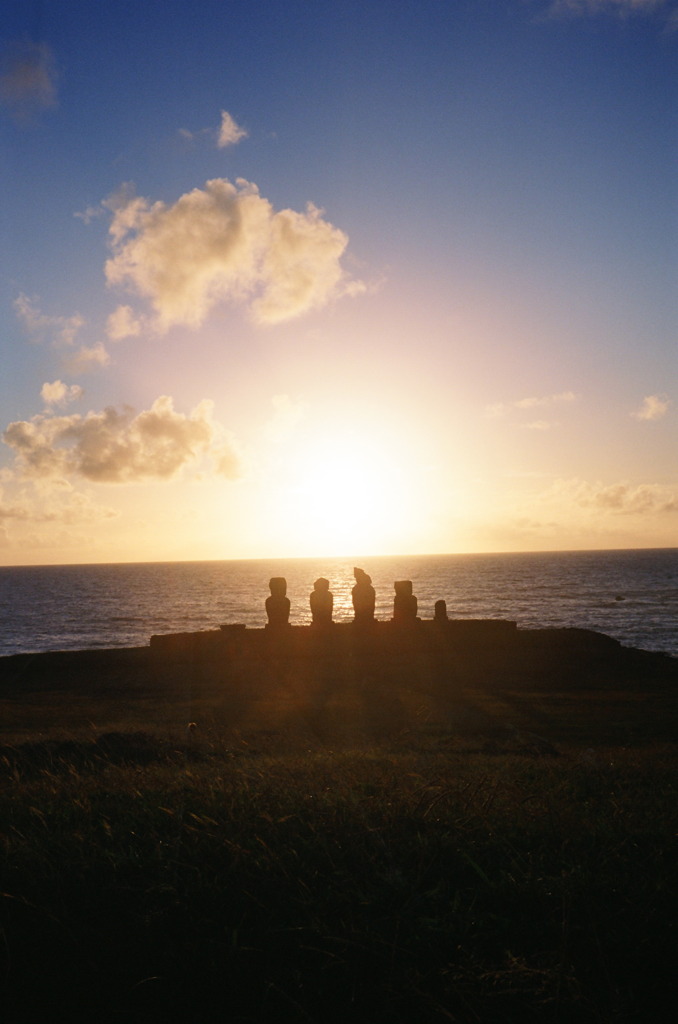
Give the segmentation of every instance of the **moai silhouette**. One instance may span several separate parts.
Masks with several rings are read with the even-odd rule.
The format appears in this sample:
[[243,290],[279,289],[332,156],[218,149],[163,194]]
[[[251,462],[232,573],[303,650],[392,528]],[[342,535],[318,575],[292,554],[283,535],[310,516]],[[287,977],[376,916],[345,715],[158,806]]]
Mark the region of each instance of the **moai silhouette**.
[[449,622],[447,611],[446,601],[442,599],[435,601],[434,612],[434,620],[436,623],[443,624]]
[[321,577],[314,582],[314,589],[310,595],[310,604],[312,616],[312,625],[319,627],[326,627],[332,624],[333,602],[333,596],[329,589],[329,581]]
[[394,584],[395,594],[393,616],[393,621],[399,625],[407,625],[417,621],[417,599],[412,592],[413,586],[411,581],[407,580],[405,581],[396,581]]
[[376,597],[374,589],[371,584],[371,577],[361,569],[354,567],[353,573],[356,583],[352,590],[352,601],[354,609],[354,622],[358,625],[368,624],[374,621],[374,614]]
[[265,605],[268,618],[267,628],[280,628],[289,625],[290,601],[286,594],[286,590],[287,586],[286,579],[282,577],[276,577],[270,579],[269,585],[270,595],[266,600]]

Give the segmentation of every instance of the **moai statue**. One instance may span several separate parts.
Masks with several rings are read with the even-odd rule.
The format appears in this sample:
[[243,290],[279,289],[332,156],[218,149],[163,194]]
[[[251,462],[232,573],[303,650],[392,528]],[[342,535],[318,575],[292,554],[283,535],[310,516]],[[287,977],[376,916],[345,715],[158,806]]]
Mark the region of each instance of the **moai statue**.
[[329,581],[321,577],[314,582],[314,589],[310,595],[310,604],[312,616],[312,624],[317,627],[326,627],[332,625],[333,601],[333,596],[329,589]]
[[417,599],[412,592],[413,587],[412,581],[407,580],[394,582],[395,595],[394,602],[393,621],[400,625],[407,625],[413,623],[417,620]]
[[265,605],[268,618],[267,628],[279,628],[288,626],[289,622],[290,606],[290,601],[286,594],[287,583],[285,578],[281,577],[270,578],[269,587],[271,594],[266,600]]
[[354,609],[354,621],[356,625],[368,624],[374,621],[375,602],[376,598],[375,591],[371,584],[371,577],[359,568],[354,568],[353,572],[356,583],[352,590],[352,601]]
[[434,612],[434,621],[438,624],[445,624],[449,622],[447,611],[446,601],[442,599],[435,601]]

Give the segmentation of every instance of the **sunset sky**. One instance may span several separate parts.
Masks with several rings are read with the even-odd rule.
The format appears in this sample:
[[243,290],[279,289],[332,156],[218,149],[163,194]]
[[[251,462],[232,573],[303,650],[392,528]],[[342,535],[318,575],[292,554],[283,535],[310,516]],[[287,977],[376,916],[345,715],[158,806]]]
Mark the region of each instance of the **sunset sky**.
[[4,0],[0,14],[0,432],[0,564],[645,547],[678,545],[678,0],[228,0]]

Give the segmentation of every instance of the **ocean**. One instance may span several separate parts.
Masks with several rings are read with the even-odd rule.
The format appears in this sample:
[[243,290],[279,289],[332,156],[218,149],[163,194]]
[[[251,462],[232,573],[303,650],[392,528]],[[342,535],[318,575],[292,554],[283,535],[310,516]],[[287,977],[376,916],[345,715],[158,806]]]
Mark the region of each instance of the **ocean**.
[[389,557],[183,562],[31,567],[0,567],[0,655],[58,650],[145,646],[153,634],[213,629],[224,623],[242,623],[258,628],[266,622],[264,606],[270,576],[286,577],[293,625],[310,622],[309,595],[316,577],[328,577],[334,597],[334,619],[340,622],[352,619],[351,593],[353,565],[358,565],[371,575],[377,594],[377,619],[391,619],[395,579],[412,579],[420,618],[432,618],[436,599],[446,599],[449,618],[503,618],[516,620],[520,627],[580,627],[602,631],[626,645],[678,655],[678,549],[646,549],[642,550]]

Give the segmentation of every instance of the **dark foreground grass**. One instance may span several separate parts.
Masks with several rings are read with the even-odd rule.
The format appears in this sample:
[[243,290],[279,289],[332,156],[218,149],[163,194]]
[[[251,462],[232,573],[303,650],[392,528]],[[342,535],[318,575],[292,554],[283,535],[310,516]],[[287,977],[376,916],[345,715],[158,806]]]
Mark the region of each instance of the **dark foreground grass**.
[[99,1022],[286,1022],[398,1024],[402,1022],[660,1022],[673,1020],[676,955],[676,747],[657,740],[622,746],[561,742],[562,731],[542,720],[540,737],[511,733],[501,737],[447,730],[402,732],[373,745],[332,747],[307,735],[267,732],[245,737],[201,729],[189,736],[133,731],[5,744],[0,753],[2,781],[0,792],[0,983],[5,993],[0,1014],[9,1024],[56,1020]]

